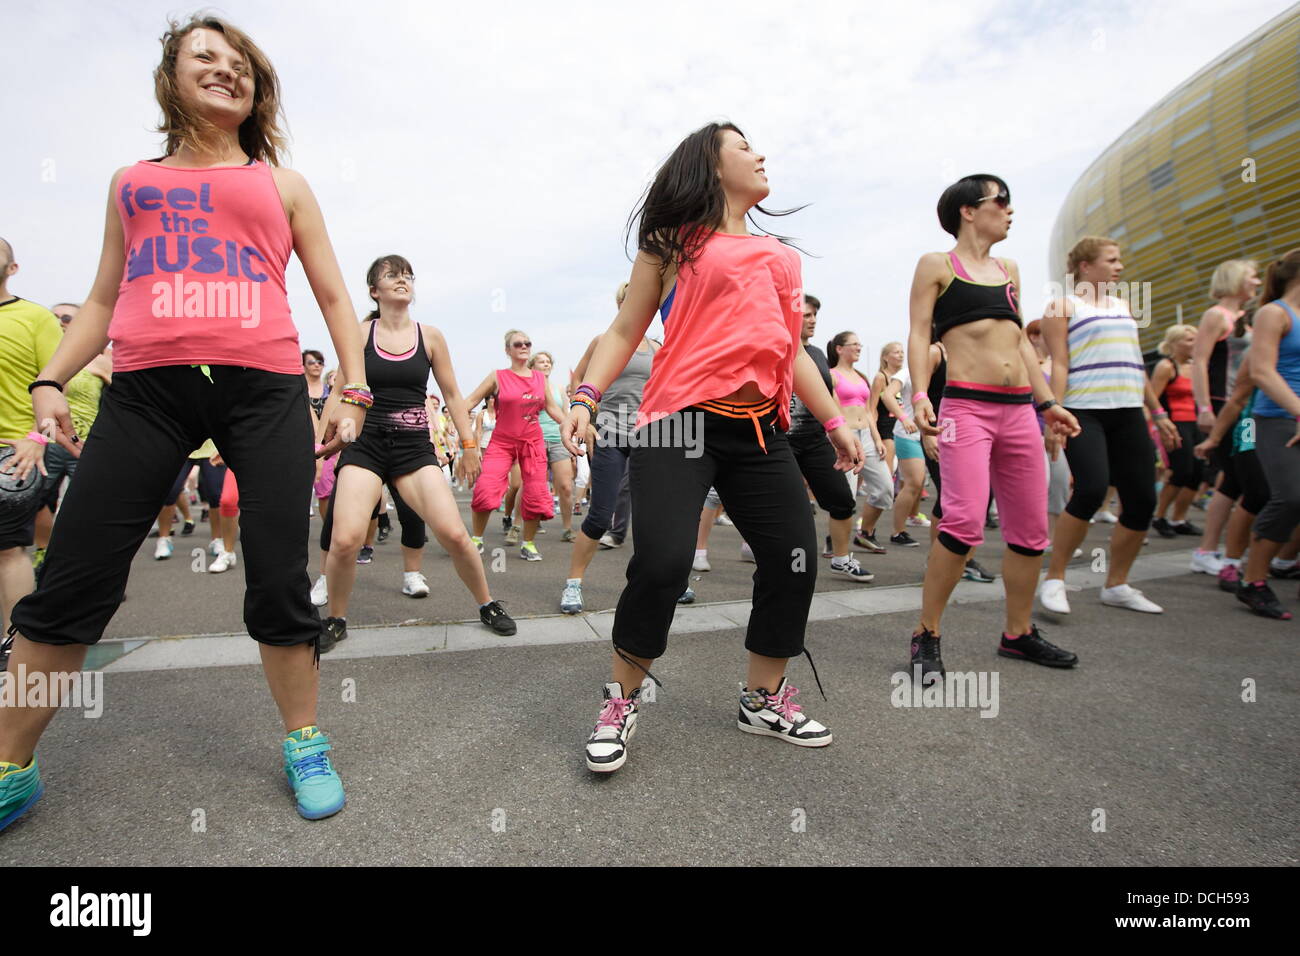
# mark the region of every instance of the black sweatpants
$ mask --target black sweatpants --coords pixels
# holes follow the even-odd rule
[[[1141,407],[1110,409],[1068,409],[1076,418],[1081,428],[1080,434],[1066,441],[1065,452],[1074,482],[1073,492],[1065,512],[1082,521],[1089,521],[1101,506],[1110,484],[1116,488],[1121,504],[1119,523],[1130,530],[1147,531],[1156,505],[1155,480],[1155,452]]]
[[[775,409],[758,419],[767,452],[760,445],[754,422],[749,417],[731,418],[692,406],[675,417],[694,416],[696,447],[646,447],[654,422],[638,430],[630,458],[631,502],[634,528],[634,552],[626,572],[627,584],[618,603],[613,629],[613,644],[633,655],[652,659],[662,656],[678,599],[688,583],[701,510],[710,485],[716,487],[738,531],[751,547],[756,559],[752,605],[745,645],[749,651],[775,658],[791,658],[803,652],[805,630],[817,572],[815,529],[799,469],[785,434],[777,429]]]
[[[313,478],[313,431],[304,377],[233,366],[210,366],[212,382],[195,366],[169,366],[115,374],[104,391],[99,412],[53,530],[39,589],[17,603],[11,617],[19,633],[33,641],[53,645],[96,644],[123,598],[131,564],[184,460],[210,436],[231,468],[239,475],[246,588],[243,617],[250,636],[265,644],[287,646],[313,641],[320,633],[319,616],[310,601],[307,571],[309,515],[299,503],[309,499]]]

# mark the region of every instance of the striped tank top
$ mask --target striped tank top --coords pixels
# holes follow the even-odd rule
[[[1068,328],[1069,368],[1068,384],[1063,404],[1068,408],[1105,409],[1140,407],[1144,404],[1145,369],[1139,343],[1137,325],[1124,301],[1108,297],[1102,304],[1090,304],[1075,296],[1068,296],[1073,312]]]

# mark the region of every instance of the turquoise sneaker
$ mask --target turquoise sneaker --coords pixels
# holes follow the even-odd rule
[[[44,793],[44,787],[40,779],[35,756],[27,767],[20,768],[17,764],[0,761],[0,832],[15,821],[34,805]]]
[[[306,819],[321,819],[339,812],[345,804],[345,797],[340,777],[333,768],[327,754],[331,747],[325,734],[313,725],[291,732],[283,743],[285,771],[296,798],[298,811]]]

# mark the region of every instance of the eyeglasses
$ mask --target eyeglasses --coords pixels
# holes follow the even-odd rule
[[[313,358],[309,358],[305,360],[304,364],[307,365],[323,366],[323,362]]]
[[[531,341],[521,341],[512,343],[511,348],[517,348],[521,347],[530,348],[532,344]]]
[[[1010,201],[1009,193],[1005,190],[1001,190],[994,195],[983,197],[973,204],[971,204],[977,206],[985,201],[993,201],[1000,208],[1004,209],[1009,205]]]

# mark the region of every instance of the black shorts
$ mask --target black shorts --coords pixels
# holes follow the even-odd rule
[[[412,431],[386,430],[363,428],[361,435],[353,442],[345,447],[337,460],[336,474],[340,474],[345,466],[354,465],[375,473],[386,483],[426,466],[439,467],[438,458],[427,430]]]
[[[41,492],[29,493],[20,501],[11,493],[0,490],[0,550],[31,546],[34,540],[35,517],[45,502],[45,495]],[[43,482],[38,470],[34,476],[38,485]]]

